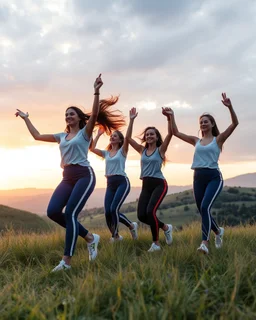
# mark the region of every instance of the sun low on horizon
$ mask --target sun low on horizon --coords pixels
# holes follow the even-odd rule
[[[54,189],[62,179],[62,170],[60,167],[60,156],[57,144],[41,146],[32,146],[15,149],[6,149],[0,148],[0,152],[1,164],[3,169],[1,176],[0,190],[4,190],[28,188],[32,188],[43,189],[47,188]],[[193,172],[190,168],[190,164],[168,162],[163,169],[164,176],[165,176],[169,185],[192,185],[192,180]],[[238,175],[256,171],[254,161],[240,164],[224,164],[220,166],[223,173],[224,178],[230,178]],[[126,164],[126,171],[131,183],[131,187],[141,187],[141,180],[139,179],[140,169],[140,161],[139,157],[136,159],[136,155],[132,150],[131,154],[133,159],[129,159],[129,154]],[[106,185],[106,180],[104,175],[105,165],[104,160],[89,152],[89,160],[95,172],[97,181],[96,188],[104,188]]]

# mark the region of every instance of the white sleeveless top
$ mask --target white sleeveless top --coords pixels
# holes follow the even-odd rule
[[[213,137],[213,141],[208,144],[204,146],[199,142],[201,141],[199,138],[195,146],[195,149],[193,161],[191,168],[192,169],[202,168],[219,169],[218,164],[219,156],[221,151],[217,143],[216,138],[217,137]]]
[[[106,177],[115,175],[119,175],[126,176],[125,170],[125,166],[126,158],[123,153],[123,148],[121,147],[116,153],[115,155],[111,157],[110,154],[110,152],[106,150],[101,150],[101,152],[104,159],[105,157],[105,175]]]
[[[160,154],[159,149],[160,148],[156,148],[154,152],[150,155],[148,157],[147,153],[146,155],[147,149],[145,148],[142,153],[141,160],[141,172],[140,179],[144,178],[145,177],[152,177],[156,178],[165,179],[162,173],[161,169],[163,161],[163,159]]]

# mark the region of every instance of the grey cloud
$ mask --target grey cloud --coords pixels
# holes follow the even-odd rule
[[[2,24],[6,23],[7,19],[8,21],[9,14],[9,10],[7,6],[1,5],[0,6],[0,24]]]
[[[85,14],[92,12],[97,12],[98,14],[98,19],[100,20],[104,19],[100,16],[101,13],[106,14],[106,11],[110,10],[112,7],[114,3],[114,1],[112,0],[104,0],[106,1],[98,0],[94,0],[93,3],[93,7],[91,0],[73,0],[73,5],[77,13],[82,15]]]
[[[75,0],[60,12],[50,11],[47,6],[38,4],[38,10],[31,14],[29,1],[23,4],[23,14],[12,11],[8,5],[0,7],[0,20],[5,19],[1,26],[0,36],[4,36],[13,41],[14,46],[9,48],[1,47],[0,64],[0,88],[2,97],[1,104],[5,101],[5,95],[18,93],[19,97],[27,95],[28,90],[37,97],[42,97],[35,92],[51,88],[51,95],[57,94],[64,95],[55,99],[63,103],[64,97],[69,101],[80,98],[84,87],[91,86],[90,79],[94,79],[95,73],[102,72],[105,80],[104,89],[106,93],[121,93],[120,104],[131,105],[143,100],[155,100],[160,109],[163,104],[176,100],[185,101],[193,106],[193,110],[176,110],[179,126],[193,134],[197,134],[198,127],[197,118],[204,111],[213,111],[221,128],[225,128],[230,120],[227,110],[224,111],[220,101],[220,93],[226,90],[233,100],[241,123],[232,137],[227,143],[227,152],[223,152],[222,159],[246,159],[252,155],[251,141],[256,135],[256,129],[253,121],[256,117],[254,105],[255,97],[256,48],[255,33],[255,20],[256,6],[253,1],[242,2],[233,0],[212,2],[202,1],[94,1]],[[136,134],[143,128],[154,121],[155,125],[162,128],[162,117],[152,111],[147,111],[142,115],[140,110],[140,126],[134,129]],[[71,43],[70,53],[65,54],[58,49],[65,43]],[[43,37],[39,35],[45,27],[47,31]],[[163,127],[163,135],[168,130]],[[124,108],[124,112],[128,113],[128,108]]]
[[[193,11],[199,9],[203,1],[196,1],[184,0],[176,1],[162,0],[161,2],[153,0],[148,0],[140,1],[132,0],[128,2],[124,0],[122,0],[120,5],[124,5],[128,6],[128,10],[130,14],[135,15],[139,17],[144,19],[149,24],[164,24],[169,23],[171,26],[173,23],[177,23],[177,19],[181,24],[186,19],[188,14]]]

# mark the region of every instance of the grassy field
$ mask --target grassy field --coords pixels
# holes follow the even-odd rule
[[[219,250],[214,249],[214,240],[210,245],[210,256],[201,256],[195,251],[200,242],[200,224],[194,223],[178,232],[174,232],[174,243],[168,248],[161,233],[162,251],[153,253],[146,252],[152,241],[148,230],[139,230],[139,239],[135,242],[130,239],[130,234],[123,230],[124,242],[109,244],[109,235],[105,229],[93,230],[101,235],[98,258],[90,264],[84,240],[79,239],[71,270],[51,275],[50,270],[59,262],[63,249],[64,232],[60,230],[44,234],[20,234],[9,232],[2,237],[0,243],[0,319],[7,319],[116,319],[256,319],[256,226],[226,228],[223,248]]]
[[[180,227],[188,224],[194,221],[199,221],[200,219],[200,215],[195,213],[195,206],[190,205],[193,208],[194,206],[194,210],[189,207],[189,210],[185,212],[183,208],[168,209],[162,210],[161,211],[161,215],[158,214],[159,219],[165,223],[170,223],[174,226],[176,227]],[[82,224],[89,228],[106,228],[106,224],[105,215],[103,214],[99,214],[92,217],[90,216],[86,216],[81,220]],[[131,221],[137,221],[138,223],[137,212],[134,211],[125,214],[127,218]],[[121,223],[120,226],[120,230],[126,229],[125,228]]]

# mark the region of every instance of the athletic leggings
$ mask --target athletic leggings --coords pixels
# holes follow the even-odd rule
[[[118,229],[119,221],[128,227],[133,223],[123,214],[119,212],[120,208],[130,191],[130,183],[127,177],[120,175],[114,175],[107,177],[107,187],[106,191],[104,204],[106,221],[108,227],[113,237],[118,236]]]
[[[156,215],[157,210],[165,196],[167,192],[168,188],[166,180],[157,178],[147,177],[143,177],[142,190],[139,199],[137,212],[138,218],[140,221],[150,226],[152,234],[153,240],[154,242],[159,240],[159,228],[163,228],[164,223],[159,220]]]
[[[84,238],[88,232],[77,220],[79,214],[94,189],[96,181],[94,172],[92,168],[78,165],[71,165],[64,167],[63,179],[54,192],[49,203],[47,211],[48,217],[66,229],[65,245],[64,256],[73,256],[78,235]],[[65,212],[63,214],[63,210],[66,205]]]
[[[213,218],[210,212],[212,206],[215,200],[221,191],[223,187],[223,180],[221,172],[217,169],[202,168],[198,169],[195,169],[194,174],[194,180],[193,184],[194,194],[196,202],[197,207],[201,215],[202,219],[202,241],[209,241],[210,235],[211,230],[218,234],[219,228],[216,222]]]

